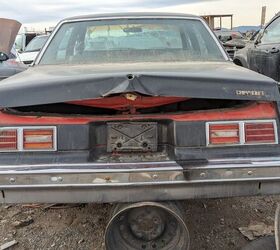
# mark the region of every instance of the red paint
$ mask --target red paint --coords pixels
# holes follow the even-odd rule
[[[132,98],[133,97],[137,98],[135,100],[127,99],[126,95],[125,94],[123,95],[110,97],[88,100],[84,100],[72,101],[68,103],[79,105],[94,107],[111,109],[120,110],[133,110],[145,108],[156,107],[164,105],[178,102],[186,100],[190,98],[174,97],[156,97],[144,96],[133,94]]]
[[[139,114],[135,115],[125,115],[103,116],[63,116],[59,117],[53,116],[48,116],[41,117],[37,116],[22,116],[13,114],[9,114],[0,112],[0,125],[48,125],[71,124],[86,124],[90,122],[99,121],[126,120],[153,119],[168,119],[176,121],[205,121],[234,120],[257,119],[263,119],[276,118],[277,116],[276,108],[274,103],[254,103],[244,107],[237,108],[231,109],[202,111],[188,112],[181,114],[175,114],[169,113],[163,114],[143,115]]]

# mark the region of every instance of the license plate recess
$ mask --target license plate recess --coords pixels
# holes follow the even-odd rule
[[[156,122],[112,122],[107,124],[107,151],[110,152],[153,152],[157,151],[158,129]]]

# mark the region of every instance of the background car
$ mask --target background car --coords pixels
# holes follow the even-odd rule
[[[24,51],[26,47],[32,39],[38,35],[36,32],[25,32],[23,33],[18,33],[15,40],[15,44],[16,50],[20,52]]]
[[[234,59],[234,63],[241,66],[246,67],[257,72],[265,75],[270,77],[279,82],[280,80],[280,14],[278,13],[255,38],[254,42],[250,43],[243,49],[236,52]]]
[[[21,25],[20,23],[14,20],[8,19],[0,18],[0,80],[2,80],[10,76],[23,71],[26,69],[26,66],[17,60],[17,53],[14,47],[13,46],[15,38],[16,35]]]
[[[214,31],[216,35],[222,43],[227,52],[232,59],[233,59],[236,51],[245,47],[248,40],[243,34],[237,31],[229,31],[217,30],[215,31]]]
[[[22,62],[27,65],[33,64],[32,63],[47,40],[49,36],[50,35],[40,35],[35,37],[34,37],[26,47],[23,52],[20,53],[19,57]]]

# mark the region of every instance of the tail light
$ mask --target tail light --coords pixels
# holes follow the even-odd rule
[[[276,141],[275,131],[275,127],[273,123],[271,122],[267,123],[249,123],[245,124],[245,143],[251,144],[249,143],[275,143]]]
[[[54,143],[54,136],[53,129],[23,129],[23,149],[28,150],[48,150],[53,149]]]
[[[245,121],[223,122],[211,122],[207,123],[206,127],[207,133],[207,146],[232,145],[241,145],[274,144],[278,143],[277,128],[275,120],[265,120],[261,121]]]
[[[17,130],[15,129],[1,129],[0,132],[0,151],[13,151],[17,150],[18,146],[17,145]]]
[[[239,124],[238,123],[232,124],[210,124],[209,127],[209,139],[210,144],[216,145],[225,144],[236,144],[240,143],[239,126]]]
[[[47,127],[26,127],[0,128],[0,152],[35,151],[55,151],[57,146],[56,143],[56,127]]]

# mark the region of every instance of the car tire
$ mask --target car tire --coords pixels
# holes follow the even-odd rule
[[[245,247],[240,250],[276,250],[275,237],[273,236],[266,236],[268,237],[263,237],[255,240],[246,245]]]
[[[238,66],[244,67],[241,61],[237,59],[235,59],[233,60],[234,64],[236,64]]]

